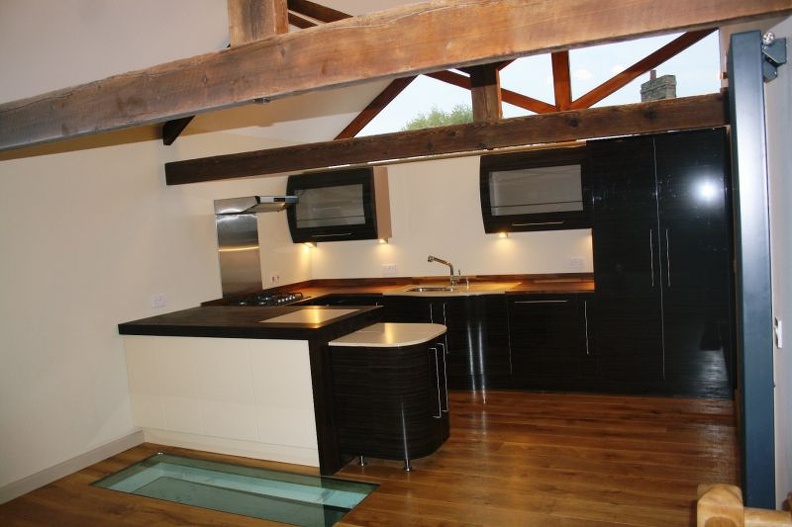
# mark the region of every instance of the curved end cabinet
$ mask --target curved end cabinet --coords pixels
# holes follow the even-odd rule
[[[449,436],[449,412],[445,362],[445,350],[442,342],[445,326],[437,324],[399,323],[381,323],[360,330],[330,343],[331,364],[334,390],[334,414],[340,449],[344,454],[362,458],[367,456],[383,459],[403,460],[407,471],[412,469],[411,460],[429,455],[436,451]]]

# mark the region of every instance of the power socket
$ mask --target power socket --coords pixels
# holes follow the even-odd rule
[[[397,276],[397,267],[395,263],[381,264],[381,272],[383,277],[393,277]]]
[[[167,296],[163,293],[155,293],[150,295],[150,306],[153,308],[159,308],[167,306]]]

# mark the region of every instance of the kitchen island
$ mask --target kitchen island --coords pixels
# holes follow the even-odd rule
[[[142,428],[146,441],[202,450],[319,467],[322,474],[333,474],[350,459],[339,451],[332,404],[333,392],[328,350],[328,342],[380,321],[381,309],[374,306],[346,307],[295,306],[261,307],[204,306],[120,324],[118,332],[124,335],[134,424]]]

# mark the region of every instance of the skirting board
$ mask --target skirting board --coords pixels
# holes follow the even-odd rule
[[[4,503],[71,474],[143,443],[144,437],[142,430],[138,430],[109,443],[24,478],[11,483],[0,488],[0,504]]]

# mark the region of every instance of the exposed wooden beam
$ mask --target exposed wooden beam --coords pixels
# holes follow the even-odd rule
[[[285,0],[228,0],[229,36],[231,46],[241,45],[268,36],[288,32],[288,19]],[[163,144],[171,146],[194,118],[194,115],[173,120],[166,121],[162,127],[162,136]]]
[[[344,139],[354,137],[358,133],[369,123],[392,101],[417,77],[412,76],[393,81],[364,108],[334,139]]]
[[[792,13],[792,0],[627,0],[433,0],[352,18],[301,31],[265,38],[245,45],[131,72],[94,82],[0,105],[0,150],[7,149],[168,120],[244,104],[256,99],[269,99],[326,88],[339,87],[380,79],[391,79],[440,70],[511,59],[529,54],[573,48],[684,29],[700,29],[762,16]]]
[[[470,76],[473,120],[477,122],[492,121],[502,119],[502,106],[499,74],[499,70],[492,65],[478,65],[466,69]]]
[[[337,165],[388,162],[452,155],[465,155],[494,149],[628,134],[724,125],[726,121],[723,97],[720,93],[704,96],[672,99],[621,106],[555,113],[443,127],[271,149],[167,163],[165,167],[167,185],[173,185],[324,168]]]
[[[267,37],[288,32],[288,18],[286,0],[227,0],[229,24],[229,38],[231,47],[238,46]]]
[[[588,108],[625,86],[641,75],[654,68],[693,45],[712,33],[716,29],[705,29],[707,30],[694,31],[683,34],[643,59],[630,66],[620,73],[590,91],[571,103],[569,109],[579,109]]]
[[[555,102],[556,111],[565,111],[570,109],[572,98],[571,81],[569,55],[569,51],[559,51],[551,54]]]

